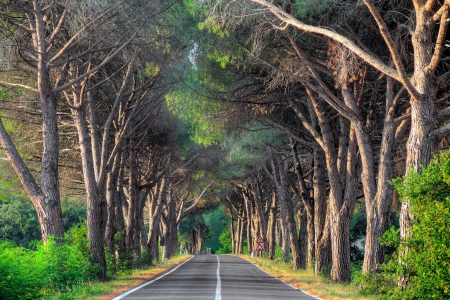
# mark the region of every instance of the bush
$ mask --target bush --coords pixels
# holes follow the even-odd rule
[[[42,287],[48,284],[46,273],[46,262],[43,258],[42,253],[19,247],[15,244],[9,241],[4,241],[0,243],[0,299],[36,299],[42,296]]]
[[[37,250],[33,250],[22,248],[9,241],[3,241],[0,245],[0,299],[36,299],[44,297],[47,293],[62,292],[70,291],[73,285],[83,283],[91,280],[95,278],[96,270],[96,266],[91,264],[89,259],[88,242],[86,236],[87,228],[85,224],[81,224],[73,227],[67,232],[63,241],[57,243],[51,238],[45,246],[41,243],[37,246]]]
[[[405,178],[395,181],[395,187],[403,199],[410,199],[412,206],[412,212],[415,218],[412,230],[412,236],[399,248],[406,247],[410,249],[407,256],[403,258],[404,263],[401,267],[406,276],[409,277],[410,282],[405,292],[408,298],[433,299],[450,299],[450,179],[450,150],[434,158],[427,167],[423,169],[422,173],[412,172]]]
[[[9,196],[4,202],[0,202],[0,240],[7,239],[23,247],[28,247],[29,243],[33,240],[41,238],[39,223],[35,210],[30,201],[14,196]]]
[[[403,200],[408,199],[412,206],[412,212],[414,216],[414,223],[412,229],[412,236],[405,241],[400,241],[398,231],[394,229],[389,230],[384,236],[384,244],[393,247],[397,247],[397,253],[402,253],[406,246],[409,250],[407,255],[402,256],[402,264],[397,264],[398,256],[394,254],[391,260],[383,265],[381,274],[372,274],[366,278],[366,288],[371,292],[386,295],[390,298],[405,299],[450,299],[450,293],[450,166],[450,151],[437,156],[423,169],[421,174],[411,171],[408,176],[392,181]],[[406,289],[395,288],[395,284],[400,275],[410,279]],[[378,290],[369,288],[378,285],[386,285],[388,289]]]

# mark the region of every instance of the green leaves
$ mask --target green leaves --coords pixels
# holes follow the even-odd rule
[[[37,250],[30,250],[17,246],[10,242],[4,241],[0,243],[0,299],[35,299],[46,298],[47,293],[64,292],[69,292],[73,285],[86,282],[95,278],[95,270],[96,266],[91,263],[89,259],[88,242],[86,235],[87,231],[87,226],[83,224],[72,227],[66,234],[64,241],[55,246],[55,242],[51,239],[45,246],[40,244]]]
[[[396,266],[396,274],[405,274],[411,280],[405,291],[397,291],[396,297],[407,299],[446,299],[450,297],[450,203],[450,183],[449,179],[450,169],[450,151],[437,155],[420,174],[411,170],[407,177],[392,181],[394,186],[404,200],[408,199],[411,203],[414,222],[412,229],[412,236],[405,241],[398,241],[398,233],[391,230],[384,236],[385,244],[392,246],[400,242],[399,251],[408,247],[408,254],[402,257],[403,264]]]

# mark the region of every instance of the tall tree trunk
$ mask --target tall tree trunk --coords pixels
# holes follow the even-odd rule
[[[376,191],[376,195],[374,199],[370,199],[366,196],[366,209],[367,223],[365,245],[363,268],[363,275],[372,270],[377,270],[379,265],[384,262],[384,248],[380,243],[381,236],[387,229],[389,222],[389,216],[392,202],[393,192],[393,188],[389,182],[393,176],[393,162],[392,155],[396,127],[394,119],[395,115],[395,107],[394,80],[388,77],[387,85],[385,117],[382,135],[381,148],[379,158],[378,175]],[[367,164],[367,160],[364,159],[364,155],[372,156],[372,151],[361,150],[362,154],[363,165]],[[375,182],[375,177],[369,180]],[[360,144],[360,148],[365,147]]]
[[[129,149],[129,157],[128,161],[129,165],[128,200],[127,228],[126,233],[126,243],[128,250],[132,250],[134,258],[130,260],[130,265],[132,265],[134,259],[137,263],[139,261],[140,253],[140,245],[138,235],[139,202],[138,185],[138,172],[136,152],[135,143],[135,138],[133,133],[131,133],[129,139],[128,147]],[[133,127],[132,125],[129,132],[133,132]]]
[[[298,241],[300,256],[299,268],[306,269],[309,267],[307,263],[308,261],[308,253],[310,252],[308,248],[309,247],[308,240],[309,239],[307,227],[308,222],[307,221],[307,215],[306,210],[303,206],[297,213],[297,217],[299,226],[299,230]]]
[[[331,266],[331,243],[329,225],[329,205],[327,200],[325,178],[325,156],[323,151],[317,144],[313,150],[314,164],[313,187],[314,199],[314,213],[315,217],[314,222],[314,227],[315,231],[314,235],[316,248],[315,251],[315,277],[327,267]]]
[[[80,150],[87,202],[87,214],[88,236],[90,243],[90,251],[95,259],[94,261],[99,264],[99,278],[102,280],[106,280],[106,260],[104,250],[104,224],[102,224],[105,220],[105,199],[103,194],[99,191],[95,177],[93,156],[92,151],[92,146],[85,114],[84,107],[82,104],[82,100],[77,98],[82,94],[78,93],[74,93],[74,103],[78,105],[78,109],[72,109],[72,113],[75,123],[77,129],[80,146]]]
[[[56,95],[53,91],[49,71],[45,22],[45,17],[40,3],[33,1],[33,8],[29,7],[26,14],[30,22],[29,29],[31,32],[36,58],[37,72],[37,87],[42,113],[42,122],[43,150],[41,163],[40,184],[36,183],[29,169],[25,164],[10,137],[6,131],[0,120],[0,142],[6,153],[10,164],[12,165],[35,208],[39,220],[42,238],[45,244],[49,236],[60,237],[64,237],[64,226],[61,209],[58,171],[59,151],[59,137],[57,119],[57,103],[59,95]]]
[[[105,229],[105,245],[108,249],[108,252],[115,257],[115,252],[116,252],[114,239],[115,235],[118,231],[118,229],[116,226],[115,221],[117,217],[116,212],[119,202],[118,180],[121,167],[121,152],[119,152],[114,159],[114,162],[112,167],[112,171],[107,174],[106,192],[106,196],[107,210],[106,208],[107,217]]]
[[[280,202],[284,204],[286,213],[287,233],[289,236],[290,245],[292,252],[293,268],[296,269],[301,268],[305,268],[305,256],[301,253],[298,241],[297,230],[297,225],[295,220],[293,203],[289,196],[288,190],[289,190],[287,178],[288,162],[289,161],[285,161],[284,165],[278,160],[278,169],[280,181],[279,184]]]
[[[406,176],[411,171],[420,172],[422,167],[428,165],[431,159],[431,155],[436,149],[436,145],[437,137],[434,131],[437,127],[438,123],[436,116],[436,110],[437,88],[435,74],[435,70],[441,54],[438,52],[438,47],[442,49],[442,45],[435,45],[435,40],[433,36],[436,20],[433,20],[433,5],[429,5],[432,1],[421,2],[419,1],[414,1],[416,17],[416,26],[412,38],[412,43],[414,51],[414,73],[412,77],[412,82],[419,96],[417,97],[411,97],[410,103],[411,107],[411,125],[410,134],[407,143]],[[403,199],[400,215],[400,236],[403,241],[412,236],[412,226],[414,217],[411,212],[411,205],[409,199]],[[448,2],[442,5],[447,6],[440,21],[440,27],[445,26],[444,37],[448,21]],[[399,286],[406,287],[410,279],[403,275],[399,280]],[[400,253],[400,261],[407,253],[410,249],[406,249],[403,253]],[[435,52],[431,51],[436,48]]]
[[[295,170],[301,195],[301,199],[305,210],[305,216],[307,224],[305,229],[307,233],[307,263],[306,268],[311,269],[314,259],[315,248],[314,229],[314,199],[310,197],[305,181],[303,177],[303,173],[298,156],[296,145],[291,138],[290,140],[291,144],[291,148],[292,154],[294,160]]]
[[[267,222],[262,202],[261,188],[260,183],[258,179],[253,177],[251,183],[251,188],[250,193],[252,194],[255,206],[255,212],[257,216],[259,228],[259,233],[262,237],[264,241],[264,247],[266,252],[267,250]]]
[[[273,260],[275,257],[276,236],[277,210],[277,204],[276,200],[277,198],[276,194],[275,187],[273,187],[273,193],[269,211],[268,232],[267,236],[268,248],[268,254],[270,259]]]
[[[151,197],[148,197],[151,202],[149,206],[149,229],[147,246],[148,260],[147,260],[149,264],[153,264],[154,261],[159,259],[158,248],[158,242],[157,244],[159,233],[159,224],[165,201],[166,200],[170,183],[170,172],[168,169],[166,173],[157,186],[157,192],[155,196],[151,200]]]
[[[251,204],[248,198],[244,192],[244,190],[242,196],[243,194],[245,208],[247,217],[247,224],[246,229],[247,235],[248,253],[249,253],[253,252],[253,248],[252,223],[252,219]]]

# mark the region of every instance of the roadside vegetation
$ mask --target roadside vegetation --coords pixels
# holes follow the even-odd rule
[[[136,269],[132,269],[123,263],[121,267],[112,263],[112,257],[107,257],[109,271],[106,283],[99,281],[96,275],[99,266],[91,263],[89,256],[89,250],[85,222],[73,226],[67,231],[63,241],[58,240],[58,245],[52,238],[45,246],[40,242],[36,241],[30,245],[31,249],[18,246],[12,242],[4,240],[0,245],[0,297],[5,300],[24,299],[92,299],[98,296],[102,299],[109,299],[113,296],[137,286],[187,259],[189,255],[176,255],[165,263],[160,259],[152,265]]]
[[[279,258],[271,260],[264,254],[261,258],[257,256],[252,257],[246,255],[241,257],[253,263],[270,274],[288,283],[297,288],[305,291],[310,294],[327,300],[348,299],[359,299],[363,300],[376,299],[376,296],[364,295],[360,294],[359,282],[357,279],[361,274],[361,267],[352,269],[352,283],[344,285],[333,282],[328,276],[315,276],[313,270],[294,270],[291,263]]]

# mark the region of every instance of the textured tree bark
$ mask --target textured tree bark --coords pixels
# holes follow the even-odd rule
[[[159,229],[159,225],[164,204],[167,198],[169,188],[170,184],[170,171],[168,170],[157,185],[157,193],[153,197],[147,196],[150,202],[149,209],[149,229],[147,247],[148,260],[147,260],[149,264],[153,264],[154,261],[159,259],[158,246]]]
[[[87,214],[88,236],[90,243],[90,250],[95,258],[95,262],[99,264],[99,278],[102,280],[106,280],[106,260],[104,252],[104,225],[101,223],[105,221],[104,196],[98,188],[95,175],[91,140],[85,114],[84,107],[80,98],[79,100],[80,93],[73,93],[74,102],[78,107],[77,109],[73,108],[72,111],[72,115],[77,129],[80,146],[80,150],[87,202]]]
[[[380,244],[380,239],[387,228],[389,224],[389,217],[393,194],[393,189],[389,182],[392,178],[393,174],[393,165],[392,152],[394,145],[395,131],[396,129],[394,120],[395,109],[394,80],[388,77],[387,85],[385,117],[382,135],[381,147],[378,168],[378,174],[376,191],[376,195],[374,199],[368,199],[372,195],[367,195],[366,200],[366,206],[367,224],[364,256],[363,269],[363,274],[373,270],[377,270],[379,265],[384,261],[384,248]],[[366,155],[371,156],[373,152],[361,150],[363,162],[363,166],[368,161],[363,157]],[[371,181],[375,182],[375,178],[370,178]],[[360,149],[365,146],[360,144]]]
[[[253,243],[252,245],[253,240],[252,231],[252,220],[251,205],[248,198],[245,194],[243,190],[242,192],[243,198],[244,198],[244,202],[247,218],[247,224],[246,229],[247,235],[248,253],[254,252],[253,251]]]
[[[303,173],[298,156],[296,145],[291,138],[290,140],[292,156],[294,161],[296,176],[297,174],[298,185],[300,189],[301,198],[305,211],[306,224],[305,228],[301,228],[301,230],[306,230],[307,238],[307,259],[306,268],[308,269],[312,268],[313,263],[314,259],[315,248],[314,229],[314,199],[309,196],[310,193],[308,192],[305,181],[303,177]],[[300,247],[302,244],[300,242]]]
[[[31,3],[24,4],[25,17],[30,23],[28,30],[30,31],[35,52],[36,62],[37,87],[42,113],[42,124],[43,146],[40,175],[40,186],[33,177],[29,169],[23,161],[10,137],[4,128],[3,124],[0,121],[0,141],[6,152],[8,159],[13,167],[35,208],[39,220],[42,238],[45,243],[49,236],[59,237],[63,237],[64,233],[64,228],[61,209],[60,198],[58,173],[59,143],[59,137],[57,120],[57,104],[58,96],[53,92],[49,70],[48,61],[49,59],[47,49],[45,16],[40,3],[34,1]]]
[[[121,167],[122,155],[119,151],[114,159],[114,162],[112,167],[112,171],[108,173],[107,177],[106,188],[106,201],[107,205],[106,212],[107,216],[105,230],[105,245],[107,248],[109,253],[113,258],[113,262],[115,265],[115,254],[116,250],[114,238],[116,233],[120,231],[119,230],[116,225],[116,218],[120,217],[116,213],[120,201],[119,197],[120,197],[118,189],[118,180]]]
[[[336,156],[334,145],[334,138],[328,121],[323,112],[322,106],[309,91],[309,95],[311,100],[320,124],[323,138],[323,142],[330,187],[329,198],[329,220],[332,255],[332,261],[331,276],[332,280],[339,282],[350,282],[350,245],[348,232],[349,228],[350,220],[356,200],[357,181],[359,177],[356,171],[357,150],[357,144],[354,129],[350,130],[349,122],[340,116],[340,132],[338,152]],[[342,232],[342,230],[347,230],[347,232]]]
[[[238,221],[240,225],[239,228],[238,246],[237,251],[238,254],[243,254],[244,231],[245,225],[245,212],[243,208],[240,208],[240,213],[239,215],[241,216]]]
[[[272,200],[270,206],[269,214],[268,229],[267,239],[268,243],[268,254],[270,259],[273,260],[275,257],[276,236],[277,210],[277,203],[276,199],[277,199],[275,188],[276,187],[273,187],[273,191]]]
[[[283,165],[281,161],[277,161],[279,177],[279,182],[278,186],[280,197],[280,202],[284,204],[285,210],[285,214],[287,230],[286,234],[288,234],[289,238],[290,245],[292,252],[293,269],[305,268],[305,253],[301,253],[298,241],[297,230],[297,225],[295,219],[294,212],[293,203],[289,196],[288,190],[289,188],[287,178],[288,163],[287,159]],[[289,257],[289,253],[285,253],[285,259]]]
[[[309,251],[308,246],[309,246],[308,242],[309,236],[308,237],[307,219],[307,215],[306,210],[303,206],[297,213],[297,217],[299,226],[299,230],[298,241],[300,256],[299,268],[306,269],[309,267],[307,263],[308,255]]]
[[[314,213],[315,217],[314,222],[315,233],[314,235],[316,248],[315,251],[315,276],[318,276],[323,269],[331,266],[331,243],[329,227],[329,207],[327,200],[325,178],[325,156],[323,151],[317,144],[313,151],[314,161],[313,189],[314,197]]]
[[[412,77],[412,82],[421,98],[416,98],[412,97],[410,101],[411,107],[411,125],[410,134],[407,143],[406,176],[411,171],[420,172],[422,167],[427,165],[431,159],[431,154],[435,151],[437,138],[433,131],[437,128],[436,108],[435,106],[437,92],[437,88],[434,76],[435,69],[430,67],[433,55],[432,49],[434,48],[433,30],[435,23],[431,21],[432,16],[432,12],[428,10],[424,3],[418,1],[414,1],[416,14],[416,26],[412,38],[412,42],[414,50],[414,73]],[[402,240],[409,238],[412,234],[411,230],[414,218],[411,212],[411,205],[409,199],[403,199],[400,216],[400,236]],[[409,281],[406,276],[402,276],[399,281],[399,285],[405,288]],[[407,254],[408,250],[407,248],[404,253],[400,253],[400,262],[402,256]]]
[[[134,258],[130,258],[129,265],[133,265],[133,261],[139,261],[140,253],[140,244],[138,234],[139,203],[138,182],[138,172],[136,152],[135,144],[136,142],[134,134],[133,125],[130,128],[130,133],[128,141],[128,155],[129,153],[128,162],[129,167],[128,198],[128,207],[126,235],[126,245],[128,250],[132,250]]]
[[[259,230],[260,235],[263,237],[265,251],[267,251],[267,222],[263,207],[262,200],[260,182],[259,184],[258,178],[253,177],[251,181],[251,188],[250,193],[252,194],[255,206],[255,212],[257,215]]]

